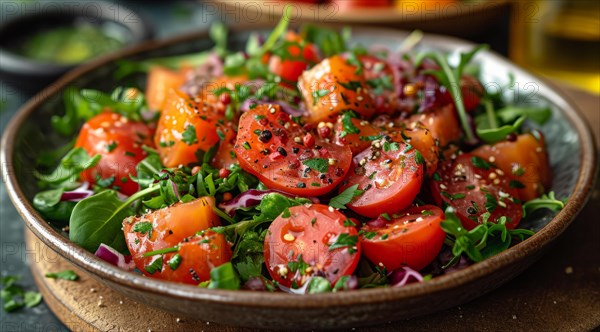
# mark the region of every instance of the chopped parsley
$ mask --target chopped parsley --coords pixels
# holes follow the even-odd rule
[[[315,106],[320,98],[323,97],[327,96],[330,92],[330,91],[326,89],[322,89],[320,90],[316,90],[312,92],[313,102],[313,106]]]
[[[153,227],[151,222],[139,222],[135,224],[133,228],[133,231],[136,232],[143,234],[147,234],[148,238],[150,238],[152,234]]]
[[[145,266],[145,271],[152,275],[158,271],[158,272],[162,271],[163,261],[163,260],[162,256],[158,256],[157,258],[152,261],[149,265]]]
[[[340,137],[344,137],[349,134],[358,134],[360,133],[360,129],[359,129],[353,124],[352,119],[356,117],[354,113],[350,111],[351,112],[346,112],[343,114],[341,119],[342,123],[343,130],[340,134]]]
[[[192,145],[198,143],[197,135],[196,134],[196,130],[194,126],[190,124],[190,125],[187,126],[182,134],[182,141],[186,143],[188,145]]]
[[[119,144],[115,141],[113,141],[113,142],[107,145],[106,147],[108,152],[112,152],[118,145]]]
[[[321,158],[314,158],[303,161],[302,163],[306,166],[319,172],[320,173],[327,173],[329,168],[329,163],[327,159]]]
[[[479,157],[475,156],[474,155],[471,159],[473,166],[481,169],[488,170],[491,168],[492,164]]]
[[[336,239],[336,241],[329,246],[329,251],[330,251],[341,248],[348,247],[348,249],[351,254],[357,251],[356,250],[355,248],[358,242],[358,236],[354,235],[351,235],[347,233],[341,233]]]
[[[365,191],[361,190],[358,190],[358,184],[353,185],[347,188],[341,193],[339,195],[332,198],[329,203],[329,206],[339,209],[346,209],[345,205],[351,202],[354,197],[361,195]]]
[[[61,279],[71,281],[75,281],[79,279],[79,276],[72,270],[65,270],[60,272],[52,273],[47,273],[46,272],[45,277],[55,279]]]
[[[169,267],[174,271],[177,270],[177,269],[181,263],[182,259],[182,258],[180,254],[175,254],[168,262]]]
[[[338,84],[339,84],[346,89],[355,91],[362,87],[362,85],[360,81],[350,81],[348,82],[338,82]]]

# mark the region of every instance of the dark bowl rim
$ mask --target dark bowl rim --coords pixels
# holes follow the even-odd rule
[[[116,52],[126,49],[128,45],[140,43],[150,39],[154,36],[154,28],[151,22],[143,15],[135,11],[128,6],[107,1],[102,0],[93,2],[101,9],[103,14],[95,18],[104,22],[114,22],[124,27],[132,33],[132,39],[128,41],[125,45],[119,48]],[[40,62],[15,53],[0,45],[0,56],[3,60],[2,71],[18,74],[29,74],[38,75],[42,72],[47,72],[48,75],[58,75],[63,73],[78,66],[78,64],[60,64],[49,62]],[[62,16],[75,18],[80,17],[95,17],[83,11],[83,9],[77,9],[79,6],[72,10],[68,10],[67,3],[60,6],[52,6],[34,13],[26,13],[9,18],[0,24],[0,32],[7,28],[24,20],[29,20],[37,17],[44,18],[48,13]],[[112,6],[118,6],[118,10],[125,10],[134,17],[128,17],[126,21],[124,18],[110,17],[105,13]],[[130,20],[136,20],[139,25],[138,30],[133,26],[137,23],[130,22]]]
[[[365,289],[357,291],[321,294],[312,296],[294,297],[294,301],[290,301],[292,294],[244,291],[211,290],[153,279],[122,270],[101,260],[63,237],[48,224],[34,209],[22,191],[17,180],[13,162],[15,140],[20,127],[38,107],[74,80],[97,68],[121,58],[185,42],[208,38],[208,32],[195,32],[161,41],[152,41],[99,58],[66,74],[55,83],[30,99],[15,115],[8,125],[1,142],[0,161],[4,166],[2,176],[6,179],[7,191],[11,200],[27,226],[41,241],[68,260],[99,279],[107,280],[122,287],[183,300],[264,308],[312,309],[334,306],[340,307],[396,301],[428,296],[466,285],[485,276],[540,252],[563,232],[581,210],[591,195],[597,172],[597,150],[590,128],[575,106],[541,80],[492,52],[487,52],[485,56],[502,63],[511,71],[540,82],[540,93],[558,107],[577,132],[581,147],[581,165],[573,192],[564,208],[544,227],[532,237],[497,255],[460,271],[434,278],[426,283],[411,284],[400,288]],[[406,31],[377,28],[356,28],[354,33],[392,36],[405,35]],[[474,45],[456,38],[427,34],[425,38],[429,43],[453,44],[465,46]],[[271,27],[255,25],[237,25],[230,29],[232,33]]]

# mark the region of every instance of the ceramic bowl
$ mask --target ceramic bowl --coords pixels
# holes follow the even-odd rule
[[[506,96],[517,98],[519,103],[533,103],[551,106],[554,115],[541,129],[546,135],[554,180],[552,188],[560,198],[569,197],[566,207],[557,214],[539,214],[524,226],[534,228],[538,232],[527,240],[491,258],[454,273],[437,277],[425,283],[411,284],[401,288],[382,288],[304,296],[263,292],[212,290],[161,281],[121,270],[101,260],[70,242],[66,236],[47,222],[35,211],[30,202],[38,190],[32,173],[39,151],[55,148],[67,141],[52,131],[49,119],[52,114],[62,113],[62,93],[67,86],[89,87],[109,91],[117,85],[124,85],[129,82],[115,82],[112,77],[117,59],[141,59],[158,56],[173,55],[208,49],[212,46],[206,33],[197,33],[160,42],[149,42],[138,47],[105,57],[69,73],[52,86],[30,100],[14,117],[3,135],[1,157],[8,193],[28,228],[48,246],[95,278],[132,299],[172,312],[222,324],[242,326],[280,328],[338,328],[398,320],[425,314],[455,306],[473,299],[503,284],[530,266],[571,223],[590,196],[597,168],[596,150],[590,130],[574,106],[542,81],[492,52],[481,53],[475,60],[481,64],[481,74],[484,84],[496,84],[500,87],[509,82],[508,73],[513,72],[518,88],[506,89]],[[377,44],[395,47],[407,36],[406,32],[375,29],[354,29],[353,41],[366,45]],[[466,50],[474,45],[463,41],[434,35],[426,35],[420,48],[447,51]],[[253,27],[242,27],[231,31],[230,47],[242,49]]]
[[[84,23],[109,29],[123,39],[125,47],[148,40],[153,36],[153,29],[150,23],[141,16],[124,6],[102,1],[95,1],[86,4],[78,3],[7,3],[3,8],[6,12],[7,18],[0,23],[0,56],[2,63],[0,70],[0,78],[5,82],[18,89],[29,92],[37,92],[70,70],[74,68],[79,64],[62,64],[47,62],[40,62],[23,56],[14,52],[15,48],[27,38],[39,32],[58,27],[66,27]]]

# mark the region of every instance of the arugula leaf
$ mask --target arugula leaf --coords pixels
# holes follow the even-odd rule
[[[230,261],[226,263],[214,268],[210,272],[210,283],[208,286],[209,289],[223,289],[236,290],[240,289],[240,280]]]
[[[47,273],[46,272],[45,277],[55,279],[61,279],[71,281],[75,281],[79,279],[79,276],[72,270],[65,270],[60,272],[52,273]]]
[[[66,187],[71,188],[75,187],[73,183],[78,179],[80,173],[85,170],[96,166],[101,158],[101,155],[97,155],[90,157],[84,149],[80,147],[78,147],[71,150],[63,157],[55,170],[49,174],[42,174],[35,170],[34,171],[34,176],[40,180],[42,186],[49,186],[57,188]]]
[[[483,129],[477,128],[476,132],[479,137],[486,143],[491,144],[501,141],[505,140],[509,134],[517,132],[524,122],[526,118],[525,116],[521,116],[511,125],[505,125],[501,127],[493,129]]]
[[[559,211],[564,207],[567,200],[560,200],[556,199],[555,195],[556,194],[552,191],[547,194],[545,194],[538,198],[528,201],[522,205],[523,213],[523,218],[537,210],[542,209],[549,209],[553,211]]]
[[[146,158],[142,160],[136,165],[136,169],[137,177],[132,177],[132,180],[140,185],[140,188],[144,189],[150,186],[155,180],[154,176],[159,173],[163,168],[159,154],[149,154]]]
[[[329,205],[334,208],[341,209],[346,209],[345,205],[351,202],[353,198],[362,194],[363,192],[362,190],[358,190],[358,184],[353,185],[347,188],[341,193],[330,200]]]
[[[437,78],[439,82],[447,88],[454,100],[455,106],[458,112],[459,118],[468,142],[475,142],[475,136],[470,125],[468,116],[464,106],[462,93],[460,86],[460,81],[465,65],[480,51],[488,48],[488,45],[479,45],[469,52],[460,54],[460,60],[458,66],[452,69],[448,62],[446,57],[437,52],[428,52],[418,54],[415,59],[415,67],[419,67],[424,59],[429,58],[436,62],[441,70],[429,70],[423,72],[432,75]]]
[[[537,107],[528,107],[510,106],[506,107],[496,111],[496,114],[503,122],[508,123],[518,118],[523,117],[527,117],[527,119],[531,120],[541,125],[545,123],[549,120],[552,115],[552,110],[548,107],[541,108]]]
[[[82,200],[77,203],[73,210],[69,223],[70,230],[69,235],[70,240],[91,252],[95,252],[102,242],[123,253],[128,253],[128,251],[122,230],[122,223],[125,218],[135,214],[130,206],[132,203],[145,196],[159,191],[159,187],[151,187],[136,193],[123,202],[118,199],[114,190],[106,190]]]
[[[451,246],[454,257],[447,265],[443,267],[445,269],[457,263],[461,255],[465,253],[472,261],[478,262],[497,254],[509,248],[512,243],[513,238],[519,238],[521,241],[528,237],[532,236],[534,232],[524,229],[518,229],[510,230],[506,228],[506,224],[509,219],[505,216],[498,218],[495,223],[489,221],[490,213],[486,212],[482,218],[484,222],[468,232],[465,228],[464,228],[452,208],[448,208],[445,213],[447,219],[442,221],[440,225],[443,230],[447,233],[446,244]]]
[[[209,31],[209,35],[215,44],[214,50],[220,57],[224,57],[227,53],[227,35],[228,33],[227,26],[221,22],[216,22],[211,25],[211,27]]]

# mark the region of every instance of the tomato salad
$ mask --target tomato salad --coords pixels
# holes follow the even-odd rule
[[[372,287],[399,287],[412,282],[421,282],[486,259],[531,236],[533,231],[519,228],[520,222],[538,208],[560,209],[565,203],[545,191],[551,184],[550,168],[543,134],[523,124],[546,122],[552,112],[547,107],[525,108],[506,103],[500,95],[485,91],[469,62],[482,47],[460,55],[460,64],[451,67],[444,53],[409,50],[404,53],[369,49],[347,43],[349,34],[307,24],[298,31],[288,30],[284,19],[267,37],[253,33],[244,52],[227,51],[227,32],[223,25],[214,25],[210,33],[217,46],[209,52],[137,62],[121,61],[115,74],[118,80],[147,72],[146,84],[140,87],[119,87],[109,95],[95,90],[70,88],[65,94],[65,115],[52,117],[52,125],[59,134],[77,138],[63,149],[61,162],[50,172],[57,154],[41,156],[38,176],[41,189],[32,203],[43,216],[67,233],[72,241],[115,265],[154,278],[212,288],[318,293]],[[408,36],[406,44],[415,44],[419,34]]]

